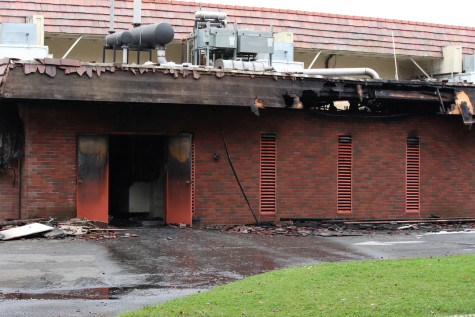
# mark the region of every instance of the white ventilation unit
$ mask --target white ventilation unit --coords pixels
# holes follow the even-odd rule
[[[442,48],[443,58],[441,61],[437,61],[434,65],[434,69],[433,73],[436,75],[462,73],[462,46],[447,46]]]
[[[467,73],[474,72],[475,72],[475,55],[466,55],[464,56],[463,57],[463,72]]]
[[[463,64],[462,62],[463,73],[458,73],[453,75],[453,77],[446,77],[450,82],[461,83],[470,83],[475,84],[475,55],[465,55],[467,56],[463,56]]]

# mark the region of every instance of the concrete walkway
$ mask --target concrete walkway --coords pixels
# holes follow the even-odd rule
[[[33,311],[35,316],[113,316],[119,313],[198,292],[248,276],[276,269],[313,263],[370,259],[439,256],[458,254],[475,254],[475,232],[444,234],[432,234],[413,232],[394,235],[382,233],[373,235],[342,237],[290,237],[224,233],[186,229],[154,228],[141,228],[131,230],[140,237],[113,240],[91,241],[76,239],[50,240],[34,239],[0,242],[0,316],[31,316]]]

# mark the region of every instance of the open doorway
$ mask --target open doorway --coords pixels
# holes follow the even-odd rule
[[[173,136],[147,135],[78,135],[77,215],[94,221],[121,223],[120,219],[133,220],[162,220],[168,224],[181,224],[192,225],[192,196],[193,188],[192,165],[192,133],[181,133]]]
[[[166,153],[167,137],[158,135],[109,135],[109,218],[113,223],[128,220],[163,220],[165,206],[164,191],[166,179]]]

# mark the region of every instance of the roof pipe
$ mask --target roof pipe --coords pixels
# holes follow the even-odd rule
[[[134,0],[133,7],[133,23],[132,23],[134,27],[138,27],[141,26],[141,0]]]
[[[332,69],[308,69],[302,70],[303,74],[311,75],[332,76],[337,76],[335,77],[344,76],[363,76],[365,75],[370,77],[373,79],[381,79],[378,73],[374,70],[370,68],[334,68]]]
[[[114,26],[114,16],[115,4],[115,0],[110,0],[110,24],[109,31],[107,31],[111,34],[115,33]]]
[[[195,14],[195,18],[198,19],[211,19],[222,20],[226,20],[227,16],[226,13],[222,12],[218,12],[202,11],[196,11]]]

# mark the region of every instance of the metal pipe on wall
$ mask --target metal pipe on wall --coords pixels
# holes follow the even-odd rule
[[[137,27],[141,25],[141,0],[134,0],[133,15],[133,23],[132,23],[134,27]]]
[[[209,19],[222,20],[226,20],[227,16],[226,13],[222,12],[200,11],[196,11],[195,14],[195,18],[198,19]]]
[[[167,64],[166,55],[165,49],[162,48],[158,46],[156,47],[157,51],[157,63],[160,64]]]
[[[110,34],[115,33],[114,28],[114,18],[115,2],[114,0],[110,0],[110,24],[109,31],[108,31]]]
[[[22,160],[21,156],[18,160],[19,179],[18,182],[19,189],[18,202],[18,219],[22,219],[21,209],[22,209],[22,169]]]
[[[302,70],[303,74],[311,75],[332,76],[363,76],[365,75],[370,77],[373,79],[380,79],[379,74],[374,70],[370,68],[335,68],[331,69],[308,69]]]
[[[62,59],[65,59],[74,48],[77,44],[83,37],[83,35],[81,35],[72,45],[67,52],[63,55]]]
[[[259,221],[251,205],[242,185],[236,172],[230,156],[226,141],[224,134],[224,130],[222,129],[221,129],[221,133],[225,149],[227,155],[228,161],[232,170],[236,180],[240,188],[242,194],[255,220],[257,226],[258,224],[259,226]]]
[[[319,51],[314,58],[310,64],[307,69],[311,69],[314,64],[322,52],[323,51]]]

